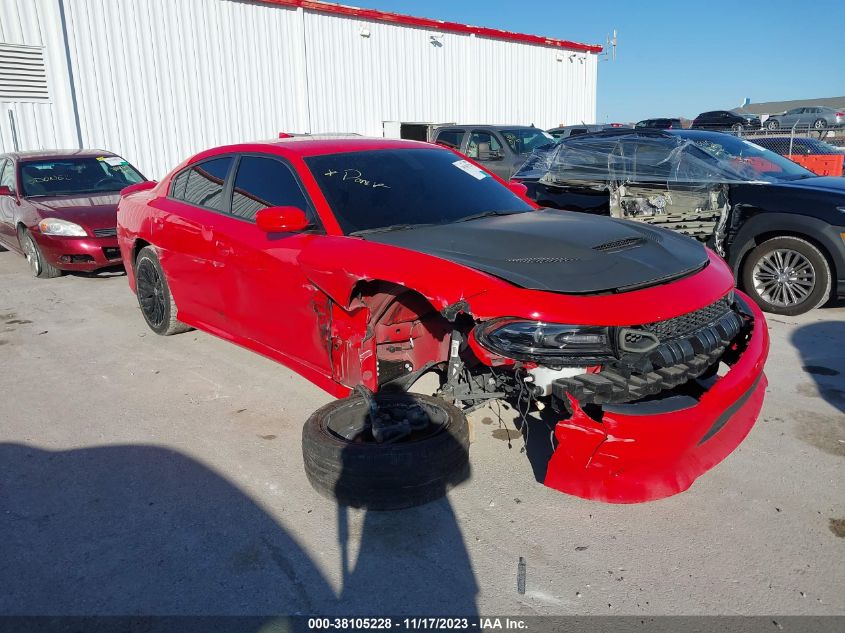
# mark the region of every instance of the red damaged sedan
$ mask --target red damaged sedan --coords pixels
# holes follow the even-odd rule
[[[339,398],[362,386],[376,393],[406,388],[426,372],[438,372],[441,398],[470,409],[494,398],[555,412],[554,449],[545,476],[546,485],[571,494],[613,502],[639,502],[685,491],[697,477],[727,456],[745,438],[761,410],[766,384],[763,368],[770,342],[761,310],[736,289],[726,263],[693,239],[635,222],[535,207],[520,192],[449,149],[409,141],[299,138],[215,148],[190,158],[159,183],[144,183],[125,189],[118,208],[118,240],[130,281],[149,327],[163,335],[195,326],[280,361]]]
[[[26,256],[34,276],[41,278],[59,277],[63,271],[92,271],[122,264],[116,238],[116,210],[119,190],[145,180],[143,176],[123,158],[101,150],[68,150],[23,152],[0,155],[0,245]]]

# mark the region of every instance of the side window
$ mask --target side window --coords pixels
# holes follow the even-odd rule
[[[441,130],[438,134],[435,140],[436,143],[455,149],[460,150],[462,138],[464,134],[464,130]]]
[[[13,191],[15,190],[14,165],[10,160],[7,159],[0,161],[0,186],[6,186]]]
[[[231,210],[232,215],[249,220],[253,220],[257,212],[262,209],[275,206],[293,206],[308,212],[309,205],[294,175],[288,166],[276,159],[253,156],[243,156],[239,163],[233,187]]]
[[[502,152],[502,147],[494,135],[488,132],[480,131],[473,131],[468,142],[466,153],[467,157],[483,161],[494,159],[496,157],[501,158]]]
[[[221,211],[225,209],[223,197],[223,192],[227,175],[233,161],[232,156],[209,160],[196,165],[187,171],[187,178],[184,193],[181,199],[190,204],[207,207]]]
[[[170,190],[170,196],[177,199],[183,200],[185,196],[185,190],[190,169],[181,172],[174,177],[171,183]]]

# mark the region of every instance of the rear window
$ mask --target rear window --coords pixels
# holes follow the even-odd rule
[[[89,194],[119,191],[125,187],[145,180],[143,176],[120,156],[104,156],[50,160],[28,161],[20,164],[21,194],[30,197]]]

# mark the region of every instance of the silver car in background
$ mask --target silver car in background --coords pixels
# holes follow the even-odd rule
[[[845,109],[837,109],[820,106],[794,108],[782,114],[769,116],[763,124],[765,129],[772,130],[783,128],[809,128],[820,130],[845,126]]]

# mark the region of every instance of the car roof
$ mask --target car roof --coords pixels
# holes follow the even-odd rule
[[[461,128],[481,128],[499,131],[504,130],[541,129],[533,125],[501,125],[479,124],[449,124],[447,125],[438,126],[435,131],[446,129]]]
[[[258,152],[302,156],[302,157],[352,152],[394,149],[430,149],[448,151],[435,144],[419,141],[397,139],[339,136],[296,136],[291,137],[249,142],[230,145],[219,146],[202,151],[191,157],[187,162],[192,163],[216,155],[228,153]]]
[[[0,158],[6,157],[21,161],[39,159],[57,159],[80,158],[96,156],[112,156],[116,154],[107,150],[95,149],[57,149],[55,150],[40,150],[9,152],[4,154],[0,154]]]

